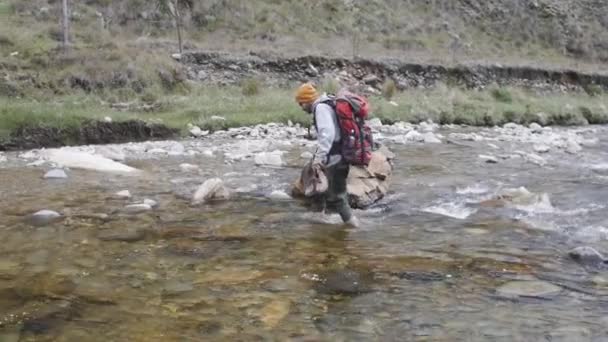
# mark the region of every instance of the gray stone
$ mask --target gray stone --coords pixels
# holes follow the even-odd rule
[[[146,198],[145,200],[144,198],[143,204],[149,205],[150,207],[154,208],[158,206],[158,202],[154,200]]]
[[[63,169],[53,169],[49,171],[45,173],[46,174],[42,177],[45,179],[67,179],[68,177],[66,173]]]
[[[152,210],[152,207],[151,206],[147,204],[142,203],[140,204],[135,204],[127,205],[125,208],[126,211],[130,213],[139,213],[148,211]]]
[[[226,200],[230,198],[230,192],[224,185],[223,181],[218,178],[214,178],[206,181],[197,189],[193,196],[192,201],[193,204],[198,204],[218,200]]]
[[[48,210],[42,210],[37,212],[30,216],[30,223],[36,226],[43,226],[57,221],[61,218],[60,214],[54,211]]]
[[[593,248],[586,246],[582,246],[573,249],[568,252],[568,254],[572,259],[581,264],[587,266],[599,267],[605,265],[607,261],[606,260],[603,255]]]
[[[536,153],[546,153],[550,151],[550,147],[547,145],[541,144],[537,144],[539,145],[534,145],[534,147],[533,148]]]
[[[279,167],[285,165],[282,159],[283,151],[274,151],[272,152],[263,152],[256,155],[254,159],[255,164],[259,166],[266,166]]]
[[[116,192],[115,195],[118,198],[124,199],[128,199],[131,198],[131,194],[129,190],[121,190],[123,191]]]
[[[529,129],[533,132],[531,133],[542,133],[543,129],[542,126],[537,123],[532,123],[529,125]]]
[[[498,159],[495,157],[491,155],[479,155],[478,157],[483,160],[487,163],[494,163],[494,164],[498,163]]]
[[[288,194],[283,191],[277,190],[269,194],[268,197],[269,198],[273,200],[290,200],[291,198]]]

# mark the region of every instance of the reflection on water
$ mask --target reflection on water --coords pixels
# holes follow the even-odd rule
[[[410,146],[398,148],[393,192],[377,209],[359,213],[365,226],[353,231],[311,212],[298,201],[270,201],[264,195],[288,185],[298,173],[297,169],[253,169],[246,161],[227,166],[218,159],[175,158],[158,161],[140,160],[133,164],[147,171],[143,176],[131,177],[72,170],[68,180],[50,181],[41,179],[42,169],[20,167],[0,168],[0,240],[0,341],[216,341],[237,340],[350,341],[354,340],[421,341],[487,340],[492,341],[571,341],[600,340],[606,336],[608,277],[601,269],[591,273],[566,258],[564,252],[579,243],[573,227],[600,227],[607,222],[599,204],[606,202],[606,182],[580,172],[577,165],[540,169],[505,163],[489,167],[476,159],[482,148],[445,145],[429,147]],[[186,198],[206,177],[219,175],[233,188],[257,184],[256,188],[228,202],[192,207]],[[521,187],[550,196],[554,211],[523,211],[507,205],[479,205],[503,187]],[[27,224],[27,216],[41,209],[55,210],[64,216],[60,221],[40,228]],[[125,205],[149,198],[160,204],[152,211],[135,214],[124,211]],[[524,285],[534,280],[559,286],[558,293],[534,295]],[[505,297],[499,289],[511,281],[523,281],[521,290],[522,297]],[[201,165],[201,174],[181,172],[177,165],[184,162]],[[466,210],[467,215],[447,215],[431,207]],[[115,198],[114,193],[128,188],[134,197],[128,200]],[[596,236],[594,246],[608,251],[608,245]]]

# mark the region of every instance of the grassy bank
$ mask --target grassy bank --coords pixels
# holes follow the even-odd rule
[[[166,95],[146,96],[132,103],[132,109],[123,111],[115,110],[99,96],[85,94],[35,99],[0,98],[0,137],[5,138],[16,129],[23,126],[40,127],[75,127],[88,120],[102,120],[107,116],[116,121],[137,119],[179,129],[186,134],[187,123],[192,123],[204,129],[214,130],[272,122],[292,122],[310,125],[310,118],[297,107],[293,100],[293,91],[289,89],[264,89],[249,85],[245,87],[220,87],[202,86],[193,88],[185,95]],[[431,90],[412,90],[394,93],[390,101],[380,95],[370,97],[375,115],[387,123],[399,121],[416,122],[429,119],[446,124],[450,123],[480,126],[490,126],[511,122],[524,123],[536,122],[546,125],[571,125],[608,123],[608,94],[602,93],[592,96],[584,93],[551,94],[541,95],[515,88],[492,88],[481,91],[466,90],[441,86]],[[137,110],[138,106],[153,102],[155,111]],[[220,116],[226,120],[213,120],[213,116]]]

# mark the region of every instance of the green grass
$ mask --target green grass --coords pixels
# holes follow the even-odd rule
[[[396,107],[378,97],[373,100],[374,112],[376,116],[387,122],[403,121],[416,122],[430,118],[437,122],[474,125],[479,126],[490,126],[513,122],[524,124],[535,122],[545,125],[572,125],[588,123],[596,124],[603,123],[608,123],[608,94],[604,93],[592,96],[585,93],[551,94],[538,95],[521,89],[513,88],[496,88],[484,91],[465,90],[443,86],[439,86],[432,90],[412,90],[398,94],[392,99],[400,106]]]
[[[117,111],[111,109],[107,103],[101,103],[99,96],[82,94],[78,95],[42,98],[38,100],[0,97],[0,137],[5,137],[19,126],[74,127],[86,120],[100,120],[107,116],[116,121],[135,119],[164,124],[172,128],[177,128],[186,133],[187,124],[192,123],[204,129],[216,130],[274,122],[292,122],[310,126],[311,118],[294,103],[292,89],[261,88],[258,95],[244,96],[240,87],[201,86],[192,88],[187,95],[169,95],[157,94],[146,96],[160,104],[161,109],[155,112]],[[392,99],[398,106],[390,103],[381,96],[370,97],[374,116],[388,123],[400,121],[415,122],[431,119],[437,122],[486,126],[515,122],[524,124],[536,122],[546,125],[568,125],[590,123],[594,124],[608,123],[608,94],[604,93],[591,96],[585,93],[538,95],[516,88],[500,89],[500,93],[509,94],[511,101],[507,102],[500,96],[496,98],[496,89],[476,91],[440,86],[431,90],[412,90],[396,93]],[[221,116],[226,120],[213,120],[211,116]]]

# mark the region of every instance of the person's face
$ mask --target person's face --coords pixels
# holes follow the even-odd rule
[[[299,105],[305,112],[310,114],[312,111],[312,103],[306,103],[300,102]]]

